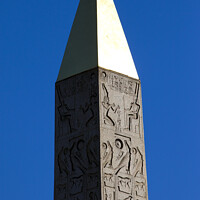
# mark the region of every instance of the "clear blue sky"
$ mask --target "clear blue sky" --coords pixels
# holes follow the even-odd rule
[[[200,84],[200,0],[136,0],[115,0],[116,4],[142,84],[146,151],[149,194],[149,200],[200,200],[199,190],[200,170]],[[78,0],[0,0],[0,130],[0,200],[53,200],[54,147],[54,86],[78,3]]]

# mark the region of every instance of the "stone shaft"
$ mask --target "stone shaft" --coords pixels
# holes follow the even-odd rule
[[[76,75],[56,83],[55,88],[56,100],[55,113],[55,173],[54,200],[148,200],[144,140],[141,91],[140,81],[112,71],[106,70],[102,68],[95,68],[93,69]]]

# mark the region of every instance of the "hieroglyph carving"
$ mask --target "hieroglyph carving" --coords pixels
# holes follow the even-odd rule
[[[100,89],[100,99],[101,103],[100,110],[100,116],[101,126],[100,130],[101,134],[101,157],[102,159],[101,164],[102,174],[103,200],[147,200],[147,186],[146,175],[145,158],[143,134],[142,114],[141,95],[140,82],[138,81],[107,70],[100,69],[99,75],[100,79],[99,87]]]
[[[117,110],[120,109],[119,105],[117,106],[113,103],[111,103],[109,98],[109,94],[106,87],[105,86],[104,82],[102,85],[102,90],[103,88],[104,95],[102,103],[103,107],[103,114],[104,124],[108,124],[109,125],[114,126],[116,125],[116,121],[112,116],[112,114],[116,114]]]
[[[60,127],[62,134],[65,131],[66,134],[68,134],[75,130],[73,123],[74,114],[75,109],[73,108],[69,108],[62,93],[61,92],[60,85],[57,85],[56,88],[57,95],[59,104],[58,104],[57,108],[59,115],[60,120],[59,121],[59,129]]]
[[[96,69],[70,78],[60,82],[56,83],[56,133],[55,140],[56,138],[55,151],[55,200],[81,200],[85,199],[92,200],[100,200],[100,141],[99,128],[98,120],[99,122],[98,93],[98,74]]]
[[[139,115],[140,105],[136,102],[138,102],[138,99],[139,85],[140,84],[136,83],[135,90],[135,96],[133,97],[133,101],[131,101],[130,106],[128,108],[124,108],[125,112],[125,124],[126,122],[125,128],[135,133],[139,133]]]
[[[55,200],[148,200],[146,171],[142,115],[141,86],[139,80],[132,79],[117,73],[97,68],[56,83],[55,93],[56,95],[56,104],[55,111],[56,115],[55,156]]]

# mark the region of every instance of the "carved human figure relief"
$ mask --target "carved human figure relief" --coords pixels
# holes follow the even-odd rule
[[[116,113],[118,109],[120,109],[119,105],[117,106],[116,107],[115,103],[110,103],[109,94],[107,89],[104,83],[103,82],[102,87],[104,96],[103,99],[102,103],[103,109],[103,116],[104,124],[111,125],[111,126],[115,126],[116,123],[114,119],[111,117],[110,112]]]
[[[69,108],[61,92],[60,85],[57,85],[56,88],[57,93],[59,101],[59,106],[57,107],[60,118],[60,126],[63,126],[59,128],[63,128],[64,132],[68,133],[67,134],[71,133],[77,129],[75,129],[74,120],[75,108]]]
[[[139,133],[139,115],[140,105],[136,102],[138,102],[139,84],[136,83],[135,91],[135,95],[133,97],[133,102],[132,100],[130,104],[127,108],[123,109],[125,110],[125,129],[129,130],[130,131],[135,133]]]
[[[87,126],[85,127],[91,127],[97,124],[98,116],[98,93],[97,95],[98,88],[97,90],[98,86],[96,79],[96,75],[95,73],[91,73],[89,79],[89,96],[88,101],[83,104],[81,104],[79,108],[83,114],[82,118],[81,119],[81,123],[82,121],[81,127]]]
[[[99,69],[99,84],[97,77],[97,72],[84,74],[72,77],[74,84],[63,83],[59,82],[56,87],[56,112],[57,116],[56,121],[56,128],[57,132],[56,143],[56,173],[55,182],[56,200],[102,200],[148,200],[147,187],[144,146],[143,141],[140,136],[143,134],[142,123],[142,110],[139,81],[124,76],[110,71]],[[62,130],[60,135],[59,130]]]
[[[96,124],[97,124],[97,97],[92,95],[91,97],[90,95],[89,103],[86,103],[83,107],[81,104],[80,108],[82,111],[84,115],[84,117],[87,119],[84,119],[85,126],[88,127],[91,125],[92,126]]]
[[[147,200],[147,195],[146,178],[144,160],[144,143],[142,136],[143,132],[142,123],[142,116],[141,111],[142,111],[140,91],[140,85],[139,81],[128,78],[119,74],[112,72],[101,70],[100,75],[101,85],[100,89],[101,95],[101,109],[102,115],[101,115],[103,124],[102,129],[103,140],[101,144],[102,160],[102,176],[103,182],[104,200],[108,199],[123,200]],[[117,104],[119,107],[114,114]],[[114,102],[115,107],[112,107]],[[111,126],[104,126],[109,125]]]
[[[55,200],[78,200],[89,199],[100,200],[100,159],[100,144],[98,124],[99,118],[98,78],[97,69],[79,75],[71,77],[56,84],[56,129],[55,165]]]

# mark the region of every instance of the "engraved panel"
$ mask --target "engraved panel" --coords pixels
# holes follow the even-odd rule
[[[56,125],[55,142],[55,185],[54,200],[81,200],[85,199],[92,200],[100,200],[100,143],[99,118],[99,110],[98,74],[97,69],[95,69],[72,77],[60,82],[56,83],[55,89],[56,99],[56,105],[55,110],[56,116],[55,127]]]
[[[57,83],[55,88],[56,100],[56,105],[55,109],[56,117],[55,126],[56,124],[55,147],[55,186],[54,199],[57,200],[121,200],[148,200],[144,141],[143,128],[142,109],[141,90],[140,81],[107,70],[99,69],[91,70]]]
[[[109,199],[118,200],[148,200],[147,189],[144,143],[141,96],[141,90],[140,81],[132,79],[117,73],[106,70],[100,69],[99,71],[100,105],[100,121],[101,143],[101,157],[102,183],[103,199],[105,200]]]

